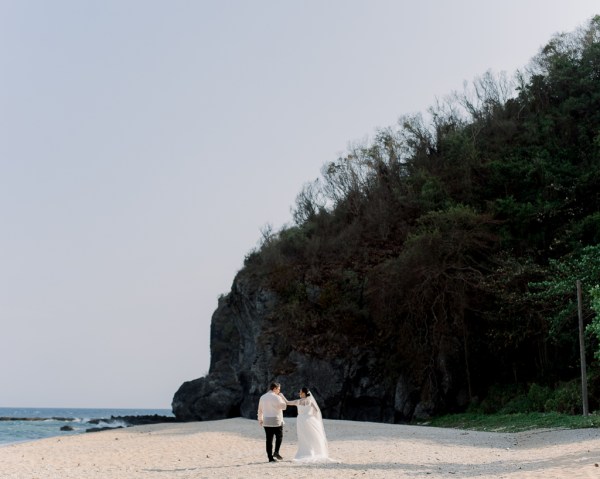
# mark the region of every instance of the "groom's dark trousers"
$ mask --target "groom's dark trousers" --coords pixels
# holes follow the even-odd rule
[[[269,460],[273,459],[273,437],[275,437],[275,449],[274,453],[277,455],[279,452],[283,437],[283,425],[278,427],[264,427],[265,432],[266,436],[266,450]]]

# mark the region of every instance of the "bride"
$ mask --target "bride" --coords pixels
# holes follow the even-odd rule
[[[328,455],[328,447],[320,409],[307,387],[303,387],[299,393],[300,399],[289,401],[286,400],[287,405],[297,406],[298,410],[297,423],[298,449],[293,461],[304,462],[333,462]]]

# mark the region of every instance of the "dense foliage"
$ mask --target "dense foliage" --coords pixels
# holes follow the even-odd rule
[[[282,299],[271,320],[287,322],[281,346],[328,357],[350,354],[358,348],[372,348],[385,357],[385,377],[411,373],[414,383],[434,391],[447,387],[435,371],[443,367],[461,371],[471,402],[487,397],[491,386],[538,384],[551,389],[580,375],[575,279],[583,280],[589,359],[599,354],[600,270],[600,15],[576,32],[555,36],[514,80],[487,73],[465,91],[430,109],[427,114],[402,118],[398,125],[378,132],[370,143],[352,148],[348,154],[324,166],[320,179],[303,187],[293,212],[295,224],[275,233],[266,229],[261,246],[246,257],[245,270],[260,277]],[[592,378],[590,407],[598,407],[600,387]]]

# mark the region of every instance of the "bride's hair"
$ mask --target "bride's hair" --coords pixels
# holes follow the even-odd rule
[[[311,396],[311,394],[308,388],[306,387],[302,387],[301,390],[307,397],[310,396]]]

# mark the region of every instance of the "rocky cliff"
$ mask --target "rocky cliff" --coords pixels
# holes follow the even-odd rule
[[[325,418],[387,422],[404,422],[414,418],[425,418],[448,403],[458,404],[465,401],[464,390],[456,394],[451,373],[447,370],[448,358],[440,358],[438,362],[438,375],[443,386],[441,392],[415,383],[415,375],[409,371],[392,378],[384,375],[385,353],[356,345],[338,357],[325,358],[318,354],[298,350],[286,341],[285,322],[274,322],[271,314],[278,303],[278,297],[250,275],[242,271],[235,279],[230,293],[220,299],[211,324],[211,364],[208,376],[184,383],[174,396],[172,405],[175,416],[183,420],[212,420],[240,416],[255,419],[258,400],[273,380],[282,383],[282,392],[293,399],[300,387],[307,386],[313,391],[321,406]]]
[[[589,286],[599,283],[600,201],[600,81],[600,15],[572,34],[556,36],[538,53],[510,99],[511,83],[487,74],[477,80],[472,91],[429,110],[430,122],[419,115],[404,116],[397,126],[379,130],[373,139],[324,165],[322,177],[302,188],[293,211],[294,224],[275,233],[265,229],[260,248],[249,254],[228,295],[221,300],[212,320],[211,340],[212,360],[208,376],[183,384],[173,399],[173,412],[181,419],[214,419],[234,416],[255,417],[258,399],[273,379],[282,383],[284,393],[293,397],[300,386],[310,386],[328,418],[399,422],[462,409],[480,399],[481,411],[500,411],[510,402],[528,411],[527,392],[532,385],[554,385],[578,379],[580,357],[576,322],[567,321],[578,310],[571,291],[577,277]],[[598,332],[598,320],[587,298],[585,315]],[[586,351],[591,356],[599,354],[597,340]]]

